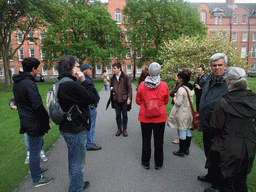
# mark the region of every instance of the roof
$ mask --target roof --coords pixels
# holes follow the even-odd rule
[[[231,5],[227,3],[192,3],[192,5],[198,8],[200,5],[201,4],[205,4],[209,7],[211,11],[210,11],[211,13],[218,12],[223,12],[225,13],[225,17],[231,17],[232,13],[232,11],[238,8],[243,8],[248,10],[249,12],[249,17],[256,17],[256,3],[237,3],[233,5]]]

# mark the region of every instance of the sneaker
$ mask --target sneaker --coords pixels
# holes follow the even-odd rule
[[[41,177],[41,178],[38,182],[34,183],[34,187],[38,187],[49,184],[52,182],[53,182],[54,178],[50,177]]]
[[[29,163],[29,159],[30,153],[28,150],[27,155],[27,156],[25,160],[25,164],[28,164]]]
[[[43,150],[42,150],[40,154],[40,157],[44,163],[45,162],[48,160]]]
[[[83,184],[83,190],[87,189],[90,185],[90,182],[89,181],[85,181]]]

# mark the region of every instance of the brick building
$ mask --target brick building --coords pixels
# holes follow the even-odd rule
[[[256,3],[251,4],[245,3],[240,3],[236,4],[234,0],[226,0],[226,3],[193,3],[194,6],[197,7],[200,14],[201,21],[209,28],[208,33],[210,34],[220,30],[227,34],[229,39],[237,42],[238,49],[241,53],[241,57],[246,57],[248,54],[247,61],[251,66],[251,68],[256,68]],[[10,62],[12,74],[17,74],[22,69],[21,62],[24,57],[35,57],[42,61],[44,57],[42,53],[40,46],[43,46],[40,43],[43,38],[42,30],[39,29],[30,33],[30,36],[35,38],[34,42],[27,40],[17,52],[14,58]],[[125,0],[102,0],[112,17],[125,32],[122,10],[125,5]],[[132,75],[134,69],[131,59],[132,51],[130,48],[123,63],[123,71],[128,74]],[[56,79],[58,72],[54,66],[49,70],[43,70],[43,61],[38,73],[42,73],[45,77],[45,79]],[[12,34],[12,42],[14,49],[20,43],[22,38],[20,33],[17,31]],[[102,71],[102,66],[100,63],[95,65],[95,73],[96,77],[101,77]],[[4,70],[1,55],[0,58],[0,80],[4,79]],[[140,75],[142,68],[135,68],[136,76]],[[111,66],[107,66],[106,69],[110,75],[112,72]],[[114,58],[112,62],[115,62]]]

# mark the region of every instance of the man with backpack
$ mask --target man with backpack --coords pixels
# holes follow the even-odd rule
[[[59,83],[59,87],[57,96],[59,100],[59,104],[64,112],[69,112],[69,116],[61,122],[59,127],[61,135],[63,136],[67,145],[68,151],[68,161],[69,177],[70,181],[69,186],[69,192],[73,191],[80,192],[89,187],[90,184],[89,181],[83,182],[83,169],[85,161],[86,145],[86,130],[90,130],[90,120],[89,105],[97,102],[97,92],[93,85],[90,81],[86,80],[83,74],[80,69],[79,61],[76,57],[71,55],[67,55],[60,59],[58,63],[59,80],[61,81],[64,78],[70,78],[70,81],[66,81],[60,84]],[[72,105],[77,107],[73,107],[71,110]],[[78,79],[81,83],[77,82]]]
[[[27,133],[29,138],[29,146],[30,152],[29,165],[32,179],[35,187],[39,187],[51,183],[53,180],[53,178],[43,177],[42,173],[46,173],[47,169],[40,169],[40,152],[42,148],[43,144],[43,136],[50,129],[49,124],[49,117],[45,109],[34,78],[37,74],[37,70],[39,65],[40,65],[40,61],[35,58],[28,57],[30,58],[26,58],[22,61],[22,65],[24,72],[14,76],[13,78],[14,82],[13,89],[15,100],[19,114],[20,122],[20,134]]]

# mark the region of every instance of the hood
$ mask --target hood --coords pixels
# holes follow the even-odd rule
[[[13,76],[13,80],[16,84],[17,83],[25,79],[32,79],[30,80],[35,81],[35,78],[29,73],[31,72],[24,72],[17,75],[15,75]]]
[[[254,93],[250,90],[245,90],[247,91],[233,91],[229,92],[225,95],[223,97],[233,108],[234,110],[235,108],[234,114],[235,116],[235,113],[239,113],[242,116],[251,117],[255,117],[256,115],[256,94]]]
[[[145,86],[153,88],[155,88],[159,85],[161,80],[160,75],[158,76],[147,76],[144,81]]]

